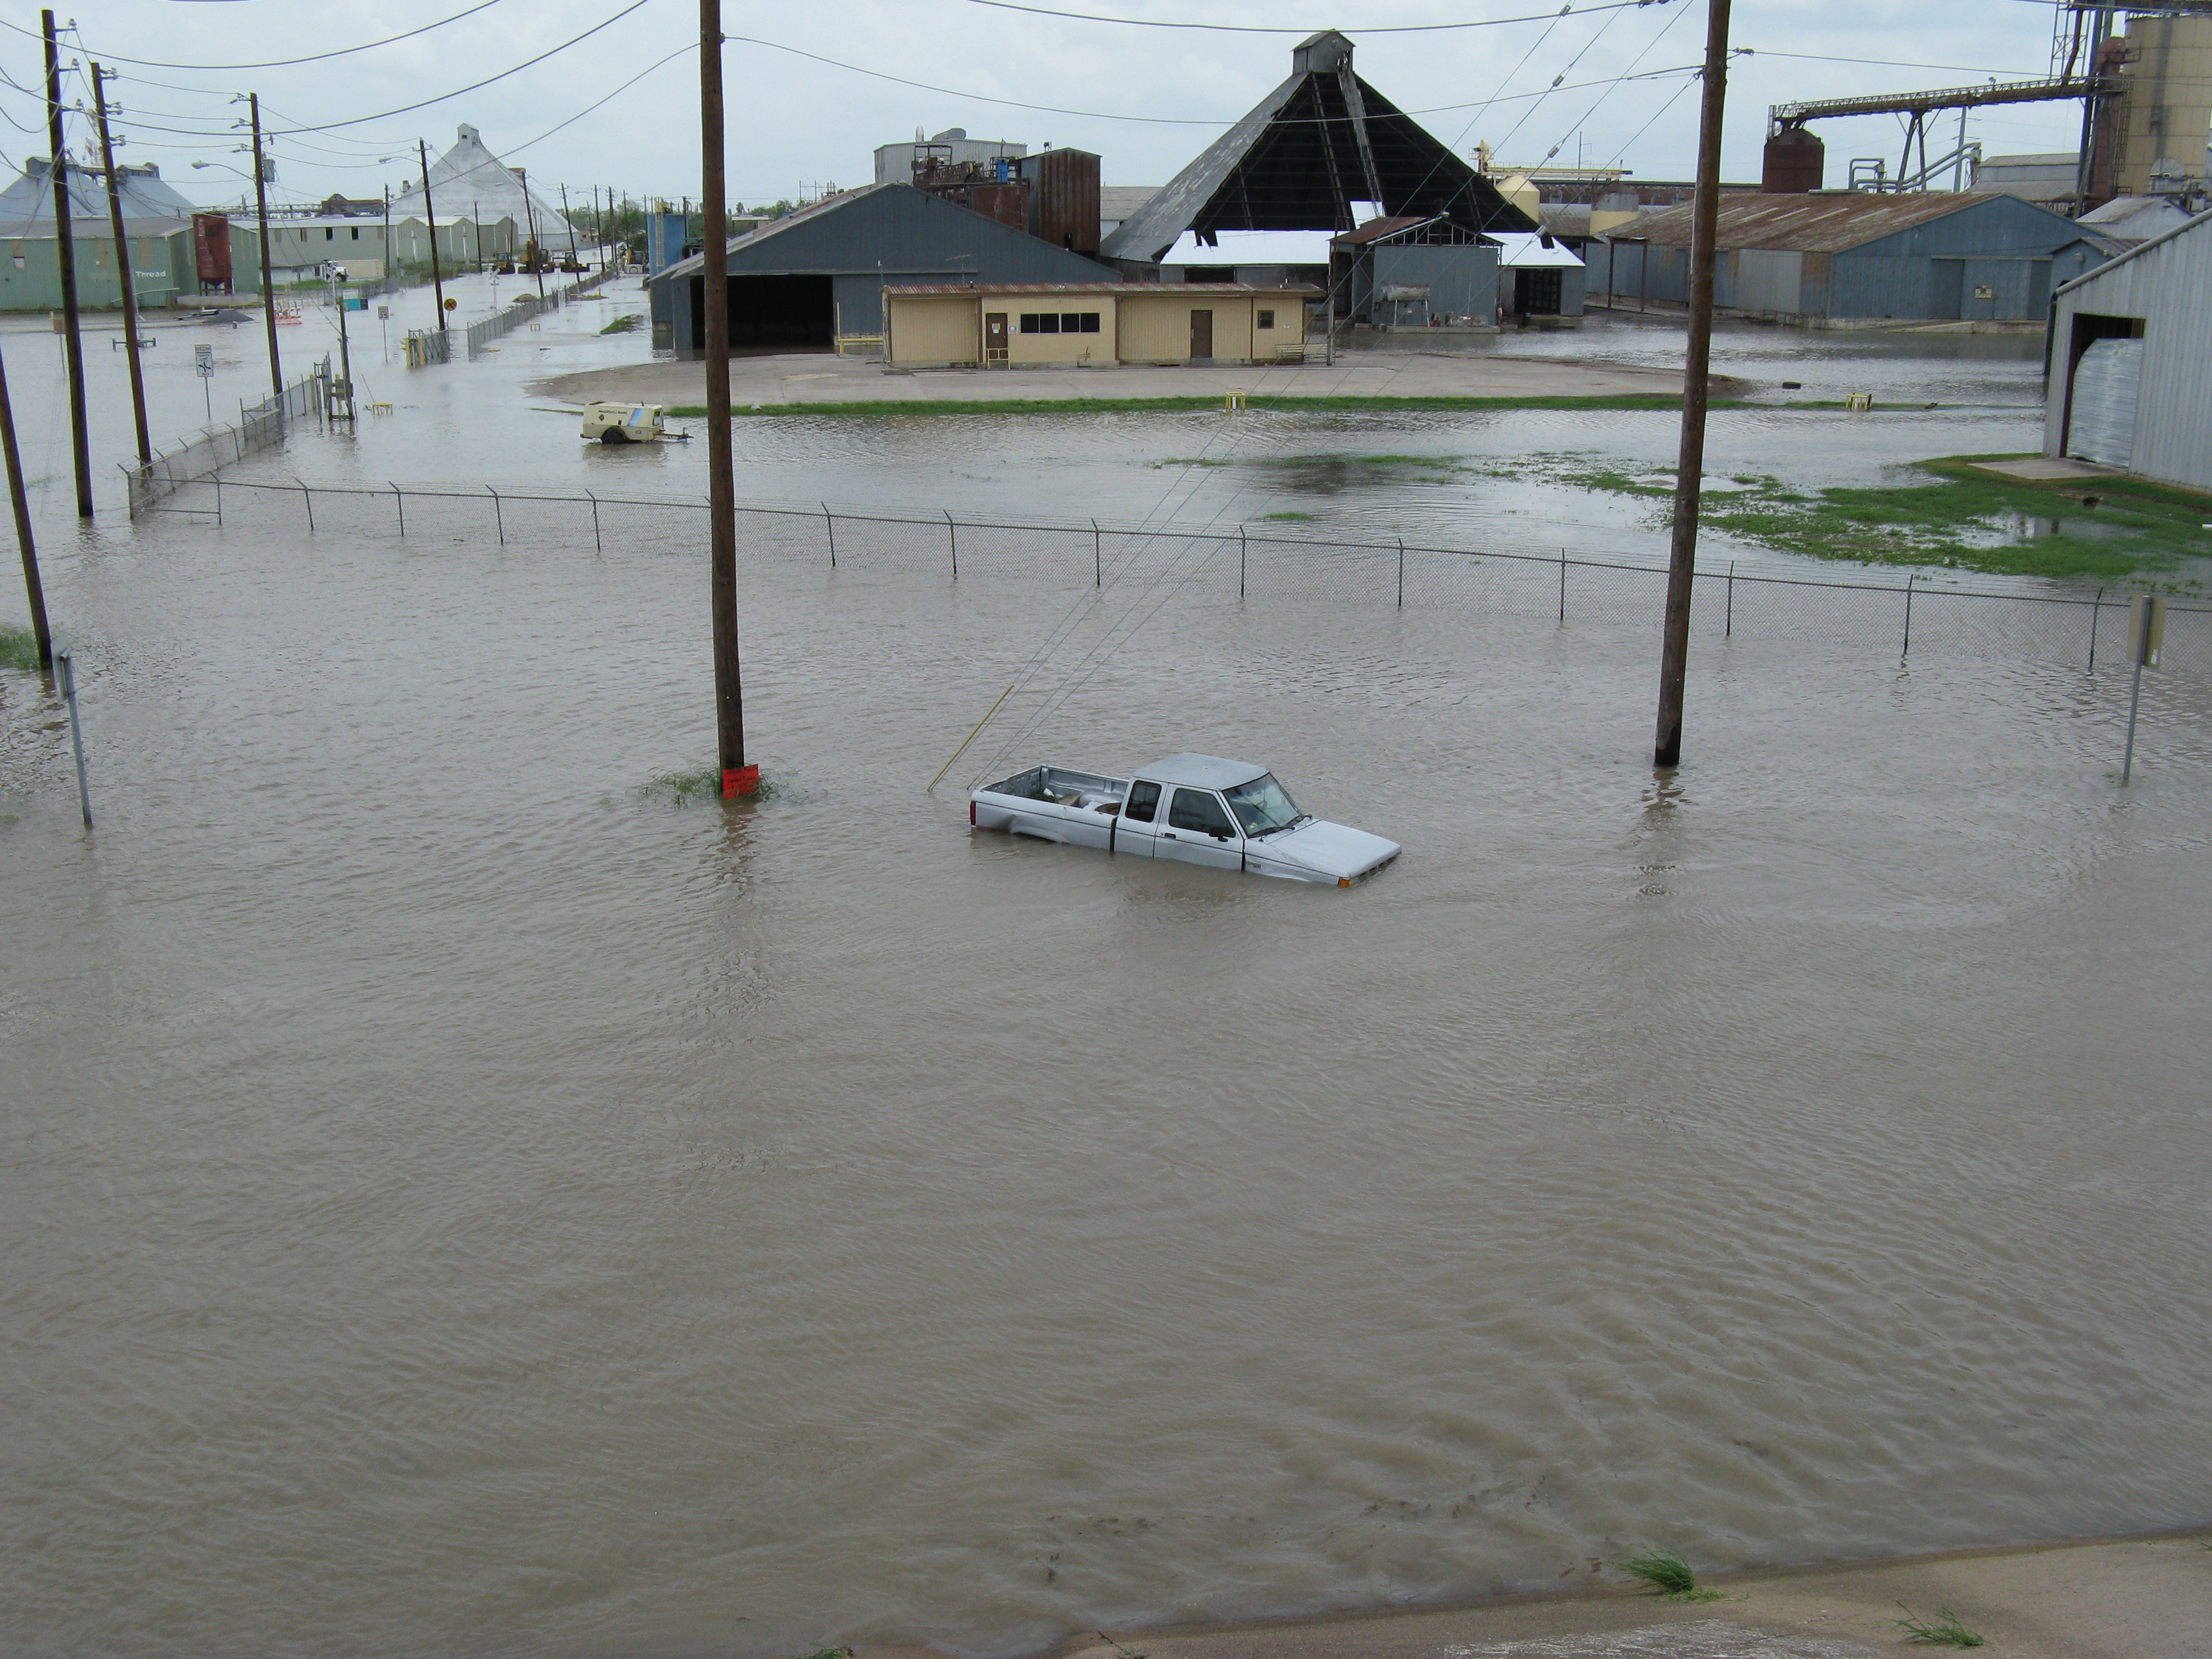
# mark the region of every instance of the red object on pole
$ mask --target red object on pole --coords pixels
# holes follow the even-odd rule
[[[727,255],[722,52],[720,0],[701,0],[701,94],[703,212],[702,287],[710,508],[710,589],[719,757],[725,799],[751,794],[758,787],[759,769],[745,761],[735,573],[734,494],[727,307]]]
[[[1662,653],[1654,763],[1663,769],[1676,767],[1680,757],[1687,658],[1709,395],[1721,149],[1730,0],[1710,0],[1689,276],[1689,314],[1680,453],[1662,638]]]

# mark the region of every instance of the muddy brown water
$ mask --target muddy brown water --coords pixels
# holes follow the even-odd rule
[[[52,589],[82,652],[97,830],[80,831],[59,715],[33,677],[0,673],[0,1176],[9,1465],[0,1648],[21,1654],[796,1654],[828,1643],[923,1638],[969,1656],[1023,1655],[1073,1631],[1542,1588],[1650,1543],[1712,1567],[2173,1525],[2203,1518],[2204,1202],[2212,724],[2201,676],[2152,678],[2137,784],[2114,787],[2125,685],[2117,668],[1930,640],[1902,665],[1875,628],[1700,634],[1686,769],[1651,775],[1650,629],[1626,597],[1571,614],[1286,589],[1237,602],[1216,568],[1170,597],[1012,757],[1118,768],[1191,746],[1273,765],[1307,808],[1405,842],[1386,876],[1346,893],[969,835],[959,790],[921,787],[1046,630],[1086,602],[1066,574],[980,549],[957,586],[934,562],[856,542],[834,574],[799,531],[747,545],[749,716],[775,793],[755,805],[678,805],[651,781],[708,759],[704,592],[691,519],[641,519],[597,556],[573,518],[529,520],[504,550],[459,508],[391,531],[332,507],[313,536],[276,499],[215,527],[178,518],[98,529],[56,550]]]

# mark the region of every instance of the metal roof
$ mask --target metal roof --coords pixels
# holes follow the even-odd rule
[[[1789,193],[1723,196],[1718,203],[1717,250],[1762,249],[1838,253],[1992,201],[2017,199],[1993,191],[1956,193]],[[1646,215],[1613,235],[1666,246],[1689,246],[1694,206],[1688,204]]]
[[[1219,789],[1234,787],[1267,775],[1268,769],[1230,759],[1188,752],[1171,756],[1139,769],[1137,776],[1169,784]]]
[[[1012,283],[890,284],[890,290],[897,295],[1096,295],[1173,296],[1193,295],[1226,296],[1265,295],[1306,295],[1320,294],[1320,289],[1308,285],[1266,286],[1238,283]]]
[[[2101,264],[2061,285],[2054,292],[2054,296],[2063,295],[2094,280],[2128,261],[2135,258],[2179,236],[2212,222],[2212,210],[2192,217],[2187,222],[2136,245]]]
[[[430,202],[463,217],[490,223],[501,217],[511,217],[519,228],[533,231],[541,246],[576,249],[576,234],[558,207],[489,150],[477,128],[464,123],[458,126],[456,143],[431,163],[428,178]],[[422,217],[424,192],[420,180],[392,201],[392,217]]]

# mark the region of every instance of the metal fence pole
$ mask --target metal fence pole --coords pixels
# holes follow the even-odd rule
[[[1913,596],[1915,589],[1916,576],[1909,573],[1905,594],[1905,602],[1903,644],[1900,658],[1909,657]]]
[[[497,528],[499,543],[502,547],[505,544],[503,524],[503,509],[499,494],[494,487],[487,485],[495,504],[495,523]]]
[[[394,481],[386,481],[391,483],[393,491],[398,522],[398,534],[403,539],[405,536],[404,500],[403,493]]]
[[[603,552],[603,541],[601,536],[599,507],[595,494],[587,489],[586,493],[591,501],[595,545],[595,552]]]
[[[2135,656],[2121,785],[2126,787],[2130,782],[2143,665],[2143,653],[2140,647],[2133,653]],[[61,653],[57,653],[58,661]]]
[[[952,577],[957,580],[958,576],[957,528],[949,510],[945,510],[945,516],[947,523]]]
[[[1100,529],[1095,518],[1091,520],[1093,532],[1094,550],[1094,588],[1103,587],[1103,546]]]
[[[222,523],[222,482],[218,474],[214,480],[214,486],[216,503],[216,514],[220,527]]]
[[[1559,625],[1564,626],[1566,589],[1567,556],[1566,550],[1563,548],[1560,556],[1558,599],[1558,621]]]
[[[67,705],[80,796],[81,811],[84,825],[89,830],[94,822],[90,809],[72,653],[64,648],[54,651],[53,660],[61,691]]]
[[[1240,553],[1239,581],[1239,593],[1240,600],[1246,596],[1249,548],[1246,526],[1240,525],[1239,532]]]
[[[303,481],[295,478],[301,489],[308,528],[312,536],[315,532],[315,526],[312,502],[312,492]]]
[[[1405,549],[1401,536],[1396,538],[1397,549],[1397,580],[1396,607],[1402,611],[1404,601]]]
[[[2101,599],[2106,587],[2100,586],[2092,602],[2092,630],[2089,645],[2087,669],[2094,670],[2095,661],[2099,623],[2100,619]]]
[[[830,562],[833,569],[836,568],[838,561],[835,537],[834,517],[826,503],[822,503],[828,543]]]
[[[1727,576],[1724,623],[1724,637],[1732,637],[1733,589],[1736,562],[1731,559]]]

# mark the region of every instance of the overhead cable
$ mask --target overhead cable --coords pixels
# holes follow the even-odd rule
[[[318,62],[374,49],[426,33],[501,3],[501,0],[480,0],[478,3],[450,16],[382,40],[295,58],[234,64],[187,64],[142,59],[94,49],[77,37],[78,49],[105,62],[121,62],[143,66],[188,70],[226,71],[282,67]],[[33,39],[44,40],[40,33],[1,20],[0,25]]]
[[[1583,14],[1674,3],[1674,0],[1608,0],[1607,3],[1577,7],[1570,3],[1558,10],[1525,15],[1448,23],[1367,27],[1326,26],[1322,29],[1273,26],[1243,26],[1132,18],[1061,10],[1020,3],[1013,0],[969,0],[972,3],[1041,15],[1123,26],[1248,33],[1309,35],[1323,31],[1354,35],[1461,30],[1553,20],[1571,12]]]

